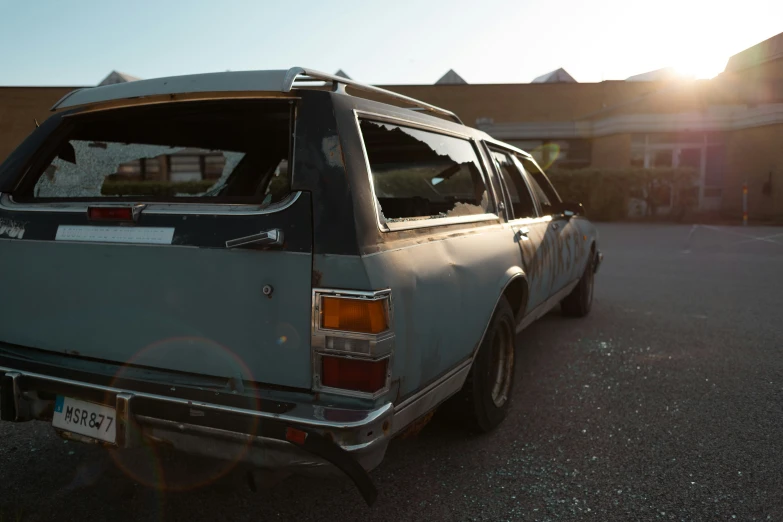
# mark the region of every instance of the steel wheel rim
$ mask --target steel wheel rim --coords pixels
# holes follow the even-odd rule
[[[491,395],[492,400],[496,407],[500,408],[507,402],[510,388],[513,370],[514,354],[513,332],[508,320],[503,320],[498,326],[495,331],[492,341],[493,365],[491,375],[493,379]]]

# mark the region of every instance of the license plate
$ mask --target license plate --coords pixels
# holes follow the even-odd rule
[[[114,444],[116,440],[116,417],[114,408],[100,404],[92,403],[57,395],[52,423],[54,427]]]

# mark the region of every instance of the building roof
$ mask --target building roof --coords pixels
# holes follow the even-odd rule
[[[627,77],[625,81],[633,82],[642,81],[669,81],[682,79],[682,77],[672,66],[663,68]]]
[[[562,68],[558,68],[558,69],[537,77],[531,83],[578,83],[569,73]]]
[[[335,76],[337,76],[348,79],[352,79],[346,72],[341,69],[337,69],[339,70],[335,73]]]
[[[466,85],[467,83],[463,78],[452,69],[450,69],[447,73],[443,75],[440,79],[435,82],[436,85],[452,84],[453,85]]]
[[[115,70],[105,77],[97,86],[104,86],[136,81],[140,80],[140,78],[124,73]]]
[[[757,44],[730,57],[725,68],[725,72],[735,72],[759,65],[762,63],[778,59],[783,59],[783,33],[779,34]]]

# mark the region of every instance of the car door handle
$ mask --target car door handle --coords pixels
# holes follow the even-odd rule
[[[226,241],[226,248],[232,248],[241,246],[254,244],[274,246],[275,245],[283,245],[283,232],[279,229],[273,229],[261,232],[253,235]]]

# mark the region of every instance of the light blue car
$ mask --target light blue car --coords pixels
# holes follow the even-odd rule
[[[463,125],[453,113],[397,94],[312,70],[294,68],[287,71],[231,72],[146,80],[74,91],[54,105],[53,114],[0,167],[0,284],[7,299],[0,317],[0,416],[6,421],[46,420],[62,437],[122,449],[151,443],[291,473],[346,473],[370,504],[377,493],[367,473],[381,462],[390,439],[425,420],[448,399],[468,425],[484,431],[494,429],[508,413],[514,379],[515,334],[559,304],[565,315],[585,316],[591,309],[595,273],[601,261],[596,232],[578,204],[564,203],[530,155]]]

